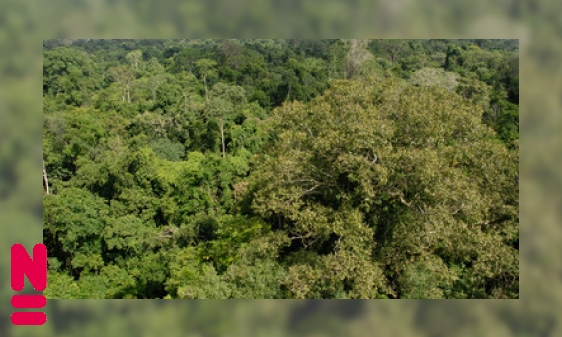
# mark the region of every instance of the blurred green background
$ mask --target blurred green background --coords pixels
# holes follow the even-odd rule
[[[376,336],[562,336],[562,266],[556,257],[562,256],[562,219],[562,172],[561,136],[562,111],[562,2],[553,0],[445,1],[380,0],[376,1],[289,0],[277,1],[215,0],[197,3],[175,0],[149,1],[145,0],[127,1],[93,0],[59,1],[0,0],[0,271],[0,336],[152,336],[157,334],[176,336]],[[123,300],[87,301],[49,301],[47,309],[48,323],[40,327],[13,327],[10,323],[9,247],[17,241],[29,248],[41,240],[42,197],[41,172],[41,96],[42,39],[58,38],[183,38],[203,36],[249,38],[327,38],[344,37],[367,38],[520,38],[522,87],[521,118],[521,226],[521,300],[491,301],[322,301],[148,301]]]

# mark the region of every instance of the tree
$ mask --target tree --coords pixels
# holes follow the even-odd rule
[[[205,96],[207,101],[209,100],[208,87],[207,80],[209,76],[217,74],[216,73],[215,65],[216,66],[217,65],[216,61],[204,58],[205,59],[201,59],[196,62],[197,69],[204,83],[205,92]]]
[[[424,68],[417,71],[411,75],[410,82],[417,85],[430,86],[440,86],[450,91],[454,92],[459,84],[457,80],[457,75],[454,73],[445,71],[441,68]]]
[[[509,152],[493,139],[493,133],[482,124],[476,107],[447,90],[434,87],[413,87],[403,83],[390,81],[382,83],[337,82],[321,97],[308,104],[293,102],[275,111],[273,122],[279,133],[278,140],[268,152],[254,177],[253,209],[291,240],[292,244],[285,252],[285,262],[290,264],[288,288],[295,297],[375,297],[383,295],[393,297],[493,297],[493,291],[482,287],[491,283],[507,292],[516,292],[518,252],[508,244],[517,231],[517,187]],[[467,278],[474,280],[469,294],[465,288]],[[511,282],[498,283],[508,273]],[[423,268],[408,267],[417,263],[424,264]]]
[[[45,243],[50,249],[50,256],[55,257],[65,265],[72,276],[77,277],[82,273],[98,270],[105,265],[101,256],[103,252],[103,242],[102,237],[108,209],[101,198],[94,196],[82,189],[70,188],[57,195],[46,195],[44,201],[47,210],[44,214],[45,226],[44,231]]]
[[[142,51],[140,50],[136,50],[127,54],[126,58],[130,63],[132,67],[136,72],[137,70],[138,72],[140,63],[142,60]]]
[[[101,87],[101,81],[100,72],[96,64],[88,54],[78,49],[64,47],[66,48],[59,48],[45,52],[43,59],[43,93],[53,97],[69,105],[79,106],[88,105],[90,102],[90,95]]]
[[[344,71],[346,79],[350,79],[359,71],[361,67],[366,61],[370,60],[374,56],[367,50],[368,40],[360,40],[354,39],[348,41],[348,52],[345,58],[344,65]]]
[[[133,69],[127,66],[119,65],[121,66],[112,67],[109,72],[113,78],[113,80],[121,85],[121,97],[124,102],[126,97],[128,103],[132,102],[131,101],[131,96],[130,92],[132,83],[135,78],[135,73]]]
[[[206,109],[207,113],[210,117],[218,120],[221,135],[222,153],[224,159],[226,156],[225,129],[226,123],[234,117],[233,114],[236,108],[240,107],[242,104],[246,103],[246,98],[244,88],[237,86],[230,86],[223,83],[218,83],[214,86],[210,95],[211,99],[208,103]]]
[[[232,69],[236,70],[240,67],[243,55],[244,47],[238,43],[229,40],[225,42],[220,45],[219,49],[223,56],[225,60],[225,64]]]
[[[328,48],[330,55],[328,63],[328,80],[330,81],[332,78],[337,79],[343,79],[345,76],[345,70],[343,65],[345,57],[345,44],[339,41],[337,41],[329,46]]]

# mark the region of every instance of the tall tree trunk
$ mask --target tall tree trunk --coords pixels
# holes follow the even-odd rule
[[[49,186],[47,174],[44,162],[43,160],[43,178],[46,190],[46,194],[49,195]]]

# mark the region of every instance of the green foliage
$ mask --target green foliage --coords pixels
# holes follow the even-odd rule
[[[424,68],[417,71],[411,76],[410,81],[414,84],[422,86],[440,86],[445,88],[450,91],[455,91],[458,85],[458,83],[456,79],[457,75],[451,72],[446,72],[440,68]]]
[[[56,101],[68,105],[79,106],[86,105],[90,102],[90,95],[101,87],[101,80],[97,66],[87,53],[78,49],[64,47],[45,52],[43,62],[43,93],[55,97]]]
[[[158,140],[153,142],[152,142],[151,146],[155,153],[162,159],[170,161],[180,161],[184,157],[185,153],[185,146],[180,143],[173,143],[167,138],[162,138]]]
[[[111,41],[80,40],[61,46],[47,42],[44,54],[44,101],[43,156],[50,193],[44,196],[44,240],[50,252],[48,298],[518,298],[518,56],[512,47],[493,48],[495,42],[439,40],[195,40],[164,41],[120,40]]]
[[[440,88],[412,87],[392,81],[378,86],[366,87],[358,83],[335,83],[325,95],[308,105],[295,102],[276,111],[273,121],[279,133],[279,140],[268,153],[254,177],[255,187],[254,210],[266,219],[281,219],[278,225],[294,243],[288,256],[295,279],[289,287],[296,297],[326,297],[342,296],[375,297],[378,291],[391,297],[404,291],[404,296],[443,297],[445,284],[449,289],[455,276],[442,269],[422,271],[446,277],[432,289],[407,295],[413,286],[411,279],[417,277],[414,271],[407,272],[408,281],[400,286],[390,284],[376,264],[369,267],[376,274],[366,282],[350,270],[362,270],[354,264],[369,263],[373,260],[387,264],[386,271],[393,279],[419,255],[426,255],[448,267],[466,259],[476,258],[481,262],[470,271],[479,278],[494,278],[505,272],[496,265],[502,261],[511,261],[516,251],[502,243],[516,227],[517,212],[511,196],[517,193],[514,177],[507,171],[510,166],[508,150],[494,142],[492,132],[482,125],[472,105],[465,103],[462,98]],[[294,265],[291,254],[298,254],[308,263]],[[374,106],[372,96],[379,97],[380,103]],[[321,292],[310,285],[320,284]],[[517,283],[512,283],[508,286],[515,290]],[[360,283],[362,292],[354,287]]]
[[[97,270],[103,265],[99,257],[103,249],[103,243],[100,239],[105,226],[105,218],[109,211],[107,206],[102,199],[82,189],[70,188],[62,190],[60,194],[45,196],[44,204],[46,209],[44,216],[45,225],[44,234],[45,240],[55,249],[51,250],[51,255],[56,257],[68,267],[73,275],[82,271]]]

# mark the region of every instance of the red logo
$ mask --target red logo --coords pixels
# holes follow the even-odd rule
[[[29,256],[23,245],[16,243],[11,248],[11,287],[14,292],[21,292],[24,288],[24,281],[25,275],[36,291],[41,292],[47,287],[47,251],[45,245],[40,243],[35,245],[33,249],[33,258]],[[29,308],[38,309],[45,307],[47,300],[42,294],[17,294],[12,297],[11,302],[12,306],[17,309],[25,309]],[[14,312],[11,317],[11,320],[14,325],[43,325],[47,319],[45,312]]]

